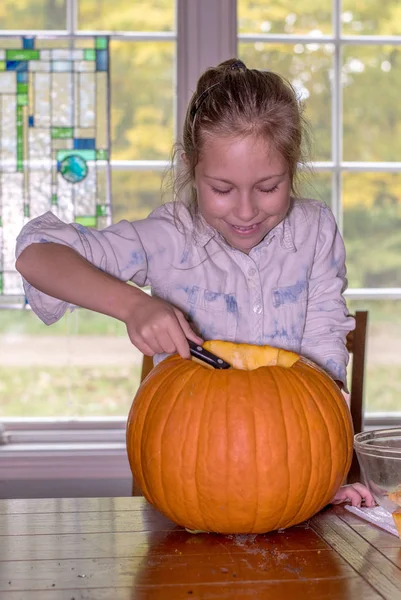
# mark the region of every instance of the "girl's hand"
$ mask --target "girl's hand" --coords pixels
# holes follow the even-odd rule
[[[161,299],[143,294],[143,296],[137,296],[128,315],[124,320],[131,342],[145,355],[152,356],[157,353],[166,353],[171,354],[176,352],[184,358],[190,358],[190,353],[187,338],[200,345],[204,341],[192,330],[183,313],[178,309]]]
[[[370,491],[365,486],[360,483],[354,483],[354,484],[342,486],[335,495],[330,502],[330,504],[335,504],[348,503],[356,507],[360,507],[363,501],[366,507],[374,507],[375,503],[374,499]]]

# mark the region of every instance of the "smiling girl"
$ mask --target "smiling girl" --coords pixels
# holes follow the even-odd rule
[[[323,203],[296,197],[296,178],[298,165],[303,162],[303,119],[294,91],[288,82],[275,73],[248,69],[240,60],[232,59],[206,71],[201,77],[189,105],[184,126],[182,156],[183,169],[177,182],[175,202],[160,207],[144,220],[134,222],[122,221],[101,231],[61,222],[51,211],[35,218],[25,226],[17,240],[17,268],[23,276],[26,294],[32,308],[47,325],[57,321],[70,305],[77,305],[117,318],[125,323],[132,343],[144,354],[155,356],[155,363],[174,351],[189,359],[188,338],[199,344],[205,339],[220,339],[253,344],[267,344],[298,352],[319,364],[342,388],[346,386],[347,349],[345,343],[347,333],[354,328],[354,319],[349,316],[343,296],[347,284],[344,244],[330,209]],[[333,501],[372,504],[373,500],[366,488],[357,484],[341,488]],[[152,297],[138,288],[151,286]]]

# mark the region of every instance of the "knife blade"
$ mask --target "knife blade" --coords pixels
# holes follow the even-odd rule
[[[231,365],[216,355],[203,348],[201,345],[197,344],[191,340],[188,340],[191,356],[200,361],[213,368],[218,369],[227,369],[231,368]]]

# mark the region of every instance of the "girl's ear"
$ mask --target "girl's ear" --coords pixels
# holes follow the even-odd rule
[[[184,162],[187,167],[189,163],[187,156],[185,152],[184,151],[181,155],[181,158],[183,162]]]

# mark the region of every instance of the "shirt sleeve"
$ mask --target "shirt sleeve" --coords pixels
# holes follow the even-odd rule
[[[349,356],[346,346],[346,335],[355,328],[354,318],[349,315],[343,293],[347,286],[344,243],[337,227],[333,214],[327,207],[322,207],[321,218],[313,265],[309,282],[308,302],[305,327],[301,349],[301,353],[323,367],[334,380],[341,381],[347,392],[346,372]]]
[[[123,281],[132,281],[139,286],[148,285],[148,261],[146,252],[134,224],[127,221],[122,221],[103,230],[98,230],[84,227],[78,224],[67,224],[58,219],[53,213],[49,212],[34,219],[25,225],[17,239],[16,250],[17,259],[24,249],[32,243],[55,243],[65,245],[72,248],[92,264],[105,272]],[[70,305],[63,301],[54,298],[37,290],[23,279],[25,293],[30,306],[43,322],[50,325],[60,319]]]

